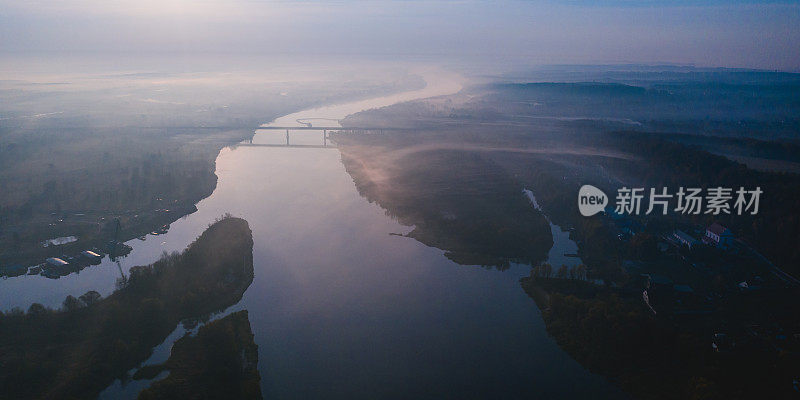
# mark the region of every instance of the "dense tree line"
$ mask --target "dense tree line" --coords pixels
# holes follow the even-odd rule
[[[445,250],[448,258],[460,264],[493,266],[504,269],[511,260],[535,264],[544,260],[553,241],[549,226],[542,214],[534,209],[522,193],[522,186],[501,167],[477,152],[441,150],[419,152],[402,157],[390,166],[381,162],[380,145],[372,151],[363,151],[362,147],[342,145],[342,160],[361,194],[371,201],[376,202],[402,223],[415,228],[408,235],[427,245]],[[376,170],[387,177],[386,181],[378,182],[371,180]]]
[[[100,299],[98,294],[89,292],[79,299],[68,297],[61,311],[53,311],[35,303],[26,313],[16,310],[0,316],[0,385],[0,392],[13,398],[92,398],[115,379],[125,377],[126,372],[147,358],[153,347],[163,341],[181,320],[202,318],[237,302],[253,280],[252,237],[247,222],[239,218],[225,217],[212,225],[182,253],[166,254],[152,265],[132,268],[121,288],[105,299]]]
[[[674,192],[679,187],[727,187],[735,190],[741,187],[750,190],[760,187],[762,191],[758,215],[737,215],[735,211],[730,214],[710,215],[687,215],[686,218],[696,223],[706,225],[716,221],[731,229],[736,236],[744,239],[783,269],[795,275],[800,275],[800,213],[796,206],[800,193],[800,175],[789,173],[767,172],[757,171],[724,157],[711,154],[705,151],[661,138],[656,135],[637,132],[618,132],[605,135],[598,140],[642,155],[642,161],[632,164],[620,163],[611,166],[633,176],[650,187],[668,187]]]
[[[704,327],[702,321],[676,321],[673,317],[653,315],[639,298],[624,295],[618,291],[579,280],[549,278],[533,271],[530,277],[522,280],[523,289],[534,299],[541,310],[549,333],[565,351],[590,370],[610,378],[625,390],[642,399],[740,399],[761,398],[784,399],[795,398],[796,393],[792,387],[792,381],[800,372],[798,354],[789,350],[781,352],[765,351],[756,344],[740,343],[737,352],[719,354],[711,349],[710,340],[713,330]]]
[[[140,400],[170,399],[239,399],[244,400],[261,399],[260,378],[257,367],[258,359],[258,347],[254,342],[247,311],[243,310],[202,326],[194,336],[186,336],[176,341],[172,348],[170,357],[164,364],[150,367],[148,372],[152,377],[164,370],[169,370],[169,375],[165,378],[155,382],[138,396]]]

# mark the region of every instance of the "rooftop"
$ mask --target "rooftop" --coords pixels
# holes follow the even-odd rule
[[[683,241],[690,243],[695,243],[698,241],[697,240],[688,234],[680,230],[676,230],[673,234],[677,237]]]

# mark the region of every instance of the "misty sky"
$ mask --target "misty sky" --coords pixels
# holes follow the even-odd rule
[[[582,63],[671,63],[704,66],[747,67],[800,71],[800,2],[662,0],[554,1],[307,1],[299,2],[244,0],[83,0],[63,1],[41,0],[0,0],[0,52],[69,52],[180,53],[304,54],[311,53],[377,55],[439,56],[537,64]]]

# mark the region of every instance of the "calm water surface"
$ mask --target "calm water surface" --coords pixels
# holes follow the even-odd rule
[[[77,295],[93,288],[109,294],[117,277],[131,266],[152,262],[163,250],[181,250],[215,218],[227,212],[245,218],[253,229],[255,278],[240,303],[229,310],[248,309],[259,352],[259,365],[264,398],[578,398],[618,398],[622,394],[599,377],[589,373],[564,353],[547,334],[538,309],[519,285],[519,278],[528,275],[530,266],[515,266],[505,271],[453,264],[438,249],[427,247],[409,238],[390,234],[411,231],[384,214],[384,210],[360,197],[335,148],[285,148],[240,146],[221,150],[217,160],[218,186],[212,195],[198,204],[198,211],[173,224],[168,234],[129,242],[135,250],[118,266],[105,259],[104,264],[52,282],[39,276],[1,281],[3,308],[14,303],[26,308],[32,299],[57,306],[67,294]],[[296,124],[297,118],[342,118],[349,113],[411,99],[455,92],[460,88],[458,81],[434,72],[426,72],[426,81],[435,83],[420,91],[293,114],[274,121],[278,125]],[[253,143],[285,143],[285,132],[259,130]],[[103,397],[135,396],[142,385],[121,386],[118,382]],[[322,144],[321,132],[292,133],[292,143]],[[156,353],[164,353],[180,334],[176,332]]]

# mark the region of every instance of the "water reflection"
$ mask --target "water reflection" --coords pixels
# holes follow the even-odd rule
[[[256,279],[238,306],[249,310],[258,346],[263,391],[266,397],[413,397],[423,395],[435,397],[467,397],[477,395],[553,394],[600,397],[611,390],[601,379],[589,374],[567,356],[547,336],[534,303],[519,289],[518,278],[528,275],[529,267],[515,266],[504,273],[478,268],[467,268],[453,264],[438,250],[390,233],[407,233],[408,228],[386,217],[383,210],[360,197],[340,163],[338,152],[319,149],[242,148],[223,152],[218,160],[221,186],[199,209],[218,213],[235,204],[235,212],[250,221],[255,239]]]
[[[549,397],[592,398],[619,397],[620,393],[600,378],[588,372],[562,352],[546,332],[537,307],[520,288],[518,279],[529,274],[529,267],[514,265],[505,272],[455,265],[438,250],[392,233],[407,233],[411,229],[386,216],[384,210],[359,196],[335,149],[251,147],[241,146],[222,150],[217,159],[218,186],[211,196],[197,204],[198,211],[173,224],[167,234],[129,242],[134,251],[124,260],[125,266],[151,263],[162,251],[182,249],[217,216],[229,212],[248,221],[253,232],[255,279],[235,309],[247,309],[258,348],[262,390],[265,397],[290,398],[385,398]],[[67,294],[101,288],[107,295],[120,273],[105,260],[101,266],[61,279],[56,285],[43,278],[24,287],[49,304],[59,304]],[[423,96],[448,93],[459,88],[457,80],[428,77],[428,81],[443,83],[418,92],[287,115],[274,124],[295,124],[303,117],[340,118],[352,112]],[[284,132],[259,131],[253,143],[269,143]],[[298,143],[319,143],[321,132],[296,135]],[[3,293],[3,301],[25,304],[32,298],[12,299]],[[14,293],[26,293],[10,283],[4,286]]]

